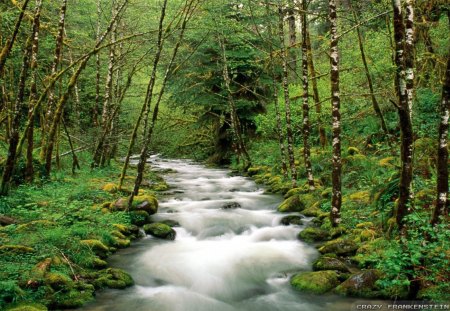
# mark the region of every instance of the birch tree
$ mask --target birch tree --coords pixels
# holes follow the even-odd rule
[[[336,0],[328,0],[329,8],[330,32],[331,36],[330,51],[331,73],[331,93],[332,115],[332,181],[332,196],[330,218],[332,226],[335,227],[341,223],[341,213],[340,213],[342,202],[341,177],[342,173],[341,150],[341,124],[340,101],[340,86],[339,57],[338,42],[337,15]]]

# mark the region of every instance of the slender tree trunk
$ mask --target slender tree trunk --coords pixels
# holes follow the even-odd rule
[[[153,110],[152,119],[147,131],[144,134],[144,138],[142,147],[137,168],[137,174],[133,190],[129,198],[128,204],[128,208],[131,208],[134,198],[138,193],[142,182],[150,144],[154,128],[156,124],[158,116],[160,103],[164,94],[165,88],[178,52],[180,46],[183,39],[187,24],[197,7],[198,3],[196,0],[190,0],[184,8],[184,14],[180,34],[177,42],[172,53],[171,59],[166,69],[161,88]],[[166,0],[163,6],[161,25],[162,26],[163,17],[165,13],[165,10]]]
[[[14,30],[12,35],[10,39],[7,40],[5,45],[2,49],[0,53],[0,76],[2,76],[4,71],[4,67],[7,59],[13,47],[18,33],[27,7],[29,2],[29,0],[25,0],[23,4],[22,5],[20,13],[15,24]]]
[[[389,142],[389,132],[383,115],[378,102],[374,93],[373,81],[370,72],[367,61],[364,46],[364,41],[359,25],[356,28],[358,39],[358,43],[362,61],[364,66],[365,73],[367,80],[368,84],[373,108],[376,114],[379,118],[381,127],[385,134]],[[352,11],[353,16],[356,24],[358,25],[360,22],[356,11],[352,5],[352,0],[348,0],[349,7]]]
[[[98,52],[96,55],[96,86],[95,105],[93,109],[93,114],[92,118],[93,120],[93,124],[95,127],[98,126],[98,114],[100,103],[100,55]],[[97,0],[97,15],[96,36],[96,40],[98,41],[100,37],[101,17],[101,0]]]
[[[147,86],[146,96],[139,115],[134,127],[130,141],[127,153],[122,169],[118,187],[120,190],[123,185],[123,182],[125,178],[129,163],[133,150],[134,145],[137,137],[139,127],[143,118],[144,120],[144,136],[146,132],[148,125],[148,118],[150,111],[151,99],[153,95],[153,90],[156,79],[157,69],[163,47],[164,42],[163,37],[164,32],[163,25],[165,17],[166,11],[167,0],[164,0],[159,21],[158,32],[157,46],[157,50],[154,58],[151,76],[149,82]],[[133,199],[133,194],[130,197],[130,207]]]
[[[293,8],[288,9],[288,18],[289,40],[289,46],[288,50],[289,60],[288,66],[290,75],[291,77],[290,82],[294,84],[297,80],[297,47],[296,49],[297,40],[296,17]],[[295,6],[295,3],[292,3],[291,6]]]
[[[401,141],[401,171],[399,187],[399,197],[397,206],[396,217],[397,225],[402,234],[407,234],[404,225],[404,218],[407,214],[412,202],[411,198],[412,192],[411,188],[413,171],[412,167],[413,153],[413,134],[411,118],[411,114],[413,83],[414,74],[412,66],[413,64],[412,60],[406,60],[406,58],[413,57],[413,51],[409,50],[412,46],[413,42],[406,43],[406,41],[413,39],[411,29],[408,30],[408,39],[405,33],[405,28],[403,24],[403,12],[400,0],[393,0],[394,16],[394,35],[396,51],[395,55],[397,95],[399,100],[398,111],[400,121]],[[408,19],[412,17],[411,13],[407,12]],[[412,27],[412,20],[406,24]]]
[[[301,16],[302,30],[302,73],[303,95],[303,125],[303,153],[309,188],[310,191],[314,191],[315,189],[311,160],[309,140],[310,132],[309,107],[309,95],[308,64],[307,32],[307,27],[308,22],[307,17],[307,5],[306,0],[302,0],[302,12]]]
[[[448,170],[448,128],[450,105],[450,59],[448,57],[445,78],[442,90],[442,98],[440,108],[440,114],[441,120],[439,125],[439,129],[437,169],[437,196],[436,205],[432,216],[431,223],[434,225],[438,223],[440,216],[448,216],[448,207],[449,203],[448,196],[448,181],[449,177]]]
[[[288,79],[287,53],[285,45],[285,40],[283,20],[283,12],[281,6],[279,9],[279,22],[278,24],[280,41],[281,45],[281,52],[283,72],[283,78],[282,80],[284,97],[285,107],[286,120],[287,138],[287,147],[288,151],[289,163],[291,173],[292,187],[296,187],[297,172],[296,170],[294,150],[294,140],[292,126],[291,122],[290,99]]]
[[[63,125],[64,131],[68,140],[72,155],[72,174],[75,174],[76,170],[76,169],[80,169],[80,167],[77,155],[76,155],[71,137],[68,130],[65,121],[64,123],[64,119],[62,119],[62,123]]]
[[[311,74],[311,78],[313,94],[313,98],[315,106],[315,110],[317,115],[317,123],[319,135],[319,139],[321,147],[325,148],[327,141],[325,129],[323,125],[322,117],[321,115],[322,111],[322,107],[319,94],[317,82],[317,73],[315,69],[314,60],[313,56],[311,43],[309,30],[309,26],[307,23],[306,34],[307,38],[306,38],[308,54],[308,60],[309,70]]]
[[[78,78],[85,67],[90,58],[93,54],[88,53],[84,58],[75,72],[72,76],[67,86],[66,92],[60,98],[55,110],[54,117],[50,130],[46,147],[45,166],[45,171],[47,176],[50,176],[53,149],[56,142],[56,136],[59,125],[64,107],[70,96],[76,84]],[[124,0],[120,7],[112,18],[112,19],[108,27],[99,40],[96,44],[95,48],[98,49],[108,34],[112,30],[117,19],[119,18],[120,14],[125,7],[129,0]]]
[[[341,178],[342,173],[341,150],[341,124],[340,101],[340,82],[339,61],[338,38],[337,19],[336,0],[329,0],[329,15],[331,30],[330,58],[331,66],[331,84],[332,118],[332,146],[333,150],[332,167],[332,197],[330,217],[331,223],[333,227],[337,227],[341,222],[341,211],[340,213],[342,202]]]
[[[269,42],[270,72],[272,80],[273,88],[274,95],[273,96],[276,118],[276,126],[279,146],[281,159],[281,167],[284,178],[288,179],[288,171],[286,159],[287,159],[286,153],[285,142],[284,144],[285,137],[283,129],[281,116],[279,104],[278,88],[275,73],[275,65],[273,44],[272,43],[271,38],[273,35],[273,31],[271,23],[269,19],[268,24]],[[269,4],[267,0],[265,2],[266,8],[266,12],[267,16],[270,16]]]
[[[226,55],[226,49],[225,45],[224,38],[218,40],[221,46],[222,54],[222,73],[225,86],[227,93],[227,99],[230,112],[231,126],[233,131],[233,135],[237,148],[238,154],[238,158],[243,157],[244,161],[244,170],[248,169],[251,165],[251,160],[249,155],[244,141],[242,135],[241,126],[239,118],[230,85],[231,83],[228,70],[228,63]]]
[[[39,46],[39,40],[40,18],[41,11],[42,5],[42,0],[36,0],[36,7],[33,24],[33,33],[34,35],[32,44],[31,61],[30,65],[31,71],[30,91],[29,104],[29,110],[28,114],[30,115],[32,112],[37,99],[37,71],[38,63],[37,59]],[[27,145],[26,162],[25,179],[30,183],[33,179],[34,172],[33,163],[34,135],[34,127],[32,123],[27,134]]]
[[[32,41],[34,37],[33,31],[28,38],[23,56],[22,65],[18,86],[17,96],[11,110],[11,119],[10,130],[8,152],[3,171],[0,189],[0,195],[7,195],[10,188],[10,181],[14,170],[17,152],[16,154],[19,138],[19,130],[21,118],[21,110],[24,104],[26,81],[30,65],[30,60]],[[6,92],[2,95],[6,96]]]

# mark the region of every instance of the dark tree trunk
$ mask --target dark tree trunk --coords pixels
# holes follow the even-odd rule
[[[308,22],[307,17],[307,7],[306,0],[302,0],[302,12],[301,16],[302,28],[302,72],[303,94],[303,128],[302,126],[303,134],[303,152],[306,171],[309,188],[310,191],[314,191],[315,189],[311,160],[309,141],[310,132],[309,109],[309,92],[308,65],[308,61],[307,26]]]
[[[283,19],[283,11],[281,7],[279,9],[279,21],[278,25],[279,35],[281,46],[281,53],[283,72],[282,82],[283,86],[284,100],[285,104],[286,126],[288,149],[289,164],[291,173],[292,187],[296,187],[297,174],[295,161],[294,148],[294,140],[292,126],[291,121],[290,98],[288,78],[288,70],[287,57],[288,59],[287,51],[285,45],[285,39]]]
[[[448,171],[448,126],[450,106],[450,58],[448,58],[446,72],[442,92],[442,97],[440,107],[440,114],[441,120],[439,126],[438,156],[437,163],[437,197],[436,204],[431,221],[433,225],[439,222],[439,216],[448,216],[448,178],[449,180]]]
[[[332,118],[332,146],[333,150],[332,167],[332,197],[330,217],[331,223],[334,228],[341,223],[341,213],[340,213],[342,201],[341,182],[342,169],[341,154],[341,124],[340,101],[340,86],[339,57],[338,42],[337,21],[336,0],[329,0],[329,15],[331,30],[330,58],[331,66],[331,84]]]

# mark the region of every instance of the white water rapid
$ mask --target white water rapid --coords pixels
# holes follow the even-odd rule
[[[184,160],[165,160],[154,158],[152,162],[153,169],[172,169],[176,171],[164,176],[171,187],[170,194],[162,197],[159,212],[152,217],[155,221],[170,219],[178,222],[181,227],[175,227],[177,234],[175,241],[159,240],[149,236],[134,243],[131,248],[122,250],[111,258],[110,265],[122,268],[131,274],[137,285],[125,290],[107,290],[98,294],[96,301],[81,309],[92,311],[279,311],[294,311],[350,310],[352,301],[332,296],[316,296],[295,292],[290,288],[289,279],[293,272],[311,269],[311,263],[318,256],[315,248],[299,241],[296,236],[304,226],[281,226],[280,219],[284,216],[276,212],[276,207],[282,200],[281,196],[264,194],[251,179],[238,176],[229,176],[229,170],[213,169]],[[223,208],[228,204],[233,204],[235,208]]]

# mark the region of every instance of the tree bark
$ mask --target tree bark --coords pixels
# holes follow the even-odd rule
[[[317,115],[317,123],[319,135],[319,141],[322,148],[325,148],[327,141],[325,129],[323,125],[322,117],[321,115],[322,111],[322,107],[318,89],[317,80],[317,73],[315,69],[314,60],[313,56],[311,43],[309,30],[309,26],[307,23],[306,34],[307,38],[306,38],[308,53],[308,61],[309,69],[311,76],[312,87],[313,93],[313,98],[315,106],[315,110]]]
[[[401,233],[405,236],[406,232],[404,225],[404,218],[407,214],[412,202],[411,198],[412,194],[411,186],[413,169],[412,170],[413,150],[413,132],[411,118],[412,99],[414,73],[413,70],[413,60],[408,58],[413,57],[413,40],[413,36],[412,21],[413,23],[412,6],[406,11],[408,21],[406,30],[403,22],[404,18],[400,0],[393,0],[394,18],[394,36],[396,52],[395,54],[396,72],[396,83],[397,87],[396,91],[398,98],[398,112],[400,121],[401,141],[401,170],[399,188],[399,195],[396,213],[396,223]]]
[[[32,112],[37,99],[37,71],[38,63],[37,59],[39,46],[39,39],[40,19],[42,4],[42,0],[36,0],[36,7],[33,24],[33,33],[34,35],[32,44],[31,59],[30,67],[31,69],[30,94],[29,101],[29,110],[28,114],[30,115]],[[32,123],[27,134],[27,143],[26,164],[25,177],[26,181],[31,182],[33,179],[34,172],[33,163],[34,134],[34,127]]]
[[[389,131],[386,124],[385,120],[374,92],[374,88],[371,74],[368,65],[365,52],[364,45],[364,40],[361,31],[360,26],[356,27],[359,48],[365,72],[366,77],[368,84],[373,108],[380,121],[380,125],[389,142]],[[348,0],[349,7],[352,12],[355,22],[357,25],[360,23],[359,18],[356,11],[353,7],[352,0]]]
[[[93,117],[92,115],[93,123],[94,127],[98,126],[98,114],[100,103],[100,54],[96,54],[96,87],[95,104],[93,110]],[[101,0],[97,0],[97,15],[96,36],[96,40],[98,41],[100,37],[101,17]]]
[[[292,7],[296,4],[292,2],[290,10],[288,8],[288,18],[289,40],[289,46],[288,50],[289,60],[288,66],[291,78],[289,82],[294,83],[297,81],[297,47],[296,49],[297,39],[296,21],[295,12]]]
[[[285,38],[283,20],[283,11],[281,7],[279,7],[279,21],[278,25],[279,35],[281,47],[281,53],[283,72],[282,82],[283,88],[285,107],[286,126],[287,134],[287,147],[288,151],[289,163],[291,174],[292,187],[296,187],[297,181],[296,183],[297,175],[294,151],[294,140],[292,126],[291,122],[290,99],[288,76],[287,51],[285,45]]]
[[[332,146],[333,150],[332,167],[332,197],[330,217],[331,223],[333,227],[337,227],[341,222],[341,212],[340,212],[342,203],[341,178],[342,173],[341,150],[341,124],[340,101],[340,82],[339,61],[338,38],[337,19],[336,0],[329,0],[329,16],[331,31],[330,55],[331,69],[331,92],[332,114]]]
[[[437,198],[431,221],[432,226],[440,222],[439,216],[448,216],[448,207],[449,203],[448,196],[448,178],[449,180],[448,171],[448,128],[450,105],[450,58],[448,58],[446,72],[442,90],[442,97],[440,107],[440,115],[441,119],[438,132],[438,147],[437,170]]]
[[[146,133],[148,125],[148,118],[150,111],[151,99],[153,95],[153,90],[156,79],[157,69],[161,54],[164,42],[163,37],[164,32],[163,25],[165,17],[166,12],[167,0],[164,0],[159,21],[158,31],[157,48],[153,63],[151,76],[149,82],[147,86],[146,96],[139,115],[134,127],[130,141],[127,153],[122,169],[118,187],[120,190],[123,185],[123,182],[125,178],[129,163],[133,150],[134,145],[137,137],[139,127],[143,118],[144,120],[144,133]],[[130,197],[130,207],[133,199],[133,194]]]
[[[23,55],[22,66],[18,86],[17,96],[13,105],[12,104],[10,131],[8,142],[9,143],[8,152],[3,171],[1,184],[0,187],[0,195],[7,195],[10,188],[10,181],[14,170],[17,152],[17,147],[19,143],[19,130],[21,118],[21,110],[24,105],[25,90],[26,82],[30,65],[30,59],[32,43],[34,36],[34,32],[32,31],[27,41],[24,54]]]
[[[303,133],[303,152],[304,160],[309,188],[310,191],[314,191],[315,187],[313,174],[311,160],[309,140],[310,132],[309,107],[309,98],[308,61],[307,26],[308,22],[307,17],[307,5],[306,0],[302,0],[302,12],[301,16],[302,30],[302,73],[303,95],[303,125],[302,129]]]
[[[5,46],[2,49],[0,53],[0,76],[2,76],[4,71],[4,67],[7,59],[13,47],[23,19],[25,12],[26,9],[30,0],[25,0],[21,8],[21,9],[20,13],[15,24],[14,30],[10,39],[7,39]]]

